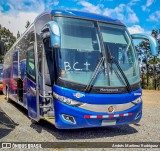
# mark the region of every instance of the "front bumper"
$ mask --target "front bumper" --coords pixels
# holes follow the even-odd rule
[[[118,112],[116,112],[113,114],[102,113],[90,111],[77,107],[73,107],[65,104],[57,100],[54,100],[55,114],[55,126],[60,129],[71,129],[82,128],[97,127],[108,126],[126,124],[134,124],[139,122],[142,116],[142,102],[124,111]],[[62,117],[62,115],[66,115],[74,118],[75,122],[75,123],[70,122],[66,120]],[[125,116],[120,116],[123,115]]]

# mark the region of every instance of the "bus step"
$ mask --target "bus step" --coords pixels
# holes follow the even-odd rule
[[[46,116],[45,114],[44,119],[54,119],[56,117],[52,116]]]
[[[40,105],[40,108],[51,108],[53,106],[44,106]]]
[[[44,117],[45,120],[54,125],[55,125],[55,120],[53,116],[51,117]]]
[[[48,116],[54,116],[54,111],[48,111],[47,115],[48,113]]]
[[[47,111],[44,115],[44,117],[54,117],[54,111]]]

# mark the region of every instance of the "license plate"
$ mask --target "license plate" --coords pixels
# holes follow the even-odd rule
[[[116,125],[116,120],[102,120],[102,126],[109,126]]]

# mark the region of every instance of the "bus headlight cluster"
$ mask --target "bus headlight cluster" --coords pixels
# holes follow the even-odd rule
[[[135,100],[131,102],[134,104],[140,104],[138,103],[142,102],[142,98],[140,97]]]
[[[84,103],[76,101],[72,99],[62,96],[54,92],[53,93],[54,98],[55,98],[60,101],[71,106],[73,106],[77,107],[82,105]]]

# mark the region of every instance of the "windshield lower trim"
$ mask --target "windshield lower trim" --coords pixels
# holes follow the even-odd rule
[[[91,93],[96,94],[94,93],[99,94],[113,94],[128,93],[128,89],[127,91],[126,86],[114,87],[100,87],[94,86],[90,92]],[[77,83],[70,81],[63,80],[60,78],[59,77],[56,83],[57,85],[67,88],[83,92],[85,92],[86,86],[87,85]],[[138,82],[136,83],[131,85],[132,92],[133,91],[134,91],[142,87],[140,87],[140,82]]]

